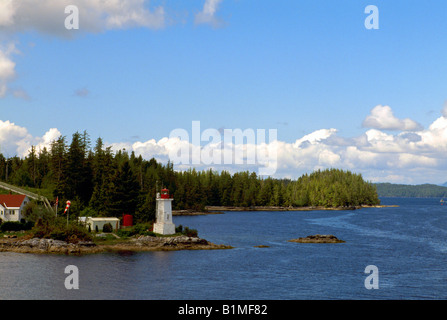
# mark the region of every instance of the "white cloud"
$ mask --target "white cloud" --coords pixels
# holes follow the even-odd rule
[[[58,129],[54,128],[49,130],[41,137],[33,137],[26,128],[17,125],[9,121],[4,121],[0,120],[0,152],[6,156],[15,156],[26,157],[28,154],[31,147],[35,145],[37,152],[45,147],[49,150],[51,142],[57,139],[61,134]]]
[[[321,142],[322,141],[327,139],[332,136],[336,134],[337,130],[335,129],[322,129],[315,131],[297,140],[296,141],[294,145],[296,146],[294,147],[299,147],[300,145],[305,143],[316,144]]]
[[[0,2],[0,27],[4,26],[8,26],[12,25],[14,20],[15,10],[16,10],[15,5],[17,2],[17,0],[2,0],[2,2]]]
[[[422,126],[416,122],[408,118],[404,119],[399,119],[395,117],[391,108],[387,106],[378,105],[371,110],[371,114],[367,116],[363,122],[363,126],[365,127],[383,130],[389,130],[412,131],[418,131],[422,129]]]
[[[216,13],[220,4],[223,0],[205,0],[205,2],[202,11],[196,14],[195,17],[195,23],[198,24],[209,24],[213,26],[214,27],[219,27],[224,23],[220,19],[216,17]]]
[[[165,13],[162,5],[151,10],[147,8],[148,1],[142,0],[41,0],[2,0],[0,3],[0,31],[12,33],[33,30],[46,34],[69,37],[74,36],[74,30],[66,30],[64,22],[68,14],[65,13],[65,8],[70,5],[76,6],[79,10],[79,16],[80,24],[79,31],[84,32],[99,32],[111,29],[121,29],[131,27],[140,26],[155,29],[162,28],[165,23]]]
[[[8,90],[8,82],[12,80],[16,75],[15,67],[16,65],[11,59],[11,55],[18,52],[16,48],[14,43],[10,43],[5,47],[0,47],[0,98],[4,97]]]
[[[403,132],[392,134],[376,129],[370,129],[360,136],[353,138],[339,137],[336,129],[322,129],[308,134],[291,143],[276,140],[258,145],[236,145],[232,143],[212,143],[202,142],[202,149],[188,141],[175,137],[166,137],[159,140],[151,139],[146,141],[110,143],[114,152],[124,148],[129,152],[134,152],[146,159],[154,158],[163,163],[167,163],[174,150],[187,150],[190,162],[175,166],[176,171],[194,167],[200,170],[210,168],[235,172],[244,170],[257,171],[268,163],[257,157],[255,164],[249,164],[248,159],[266,148],[269,155],[275,155],[275,170],[273,176],[278,178],[282,177],[295,178],[318,169],[327,168],[339,168],[363,174],[366,179],[377,182],[412,183],[443,183],[447,179],[445,175],[447,168],[447,118],[440,116],[426,129],[415,132]],[[26,156],[31,145],[41,148],[50,145],[51,141],[60,137],[60,132],[55,128],[48,130],[42,137],[33,137],[26,129],[8,121],[0,121],[0,151],[9,157],[13,155]],[[203,162],[196,164],[192,162],[192,154],[199,152],[208,155],[233,149],[234,153],[233,163],[223,164],[216,162],[208,164]],[[235,151],[242,151],[239,155]],[[236,164],[236,160],[243,164]]]

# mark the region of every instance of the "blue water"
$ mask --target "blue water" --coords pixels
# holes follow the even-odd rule
[[[441,206],[438,199],[408,199],[384,198],[382,204],[399,204],[398,208],[375,208],[350,211],[277,212],[229,212],[219,215],[174,217],[174,223],[197,229],[200,236],[214,243],[233,245],[233,250],[150,252],[130,254],[102,254],[79,256],[66,256],[0,253],[0,299],[183,299],[214,299],[218,300],[239,299],[264,299],[279,300],[312,299],[447,299],[447,206]],[[306,244],[292,243],[287,240],[312,234],[332,234],[347,242],[339,244]],[[79,290],[67,290],[63,284],[67,276],[64,272],[66,265],[76,265],[79,270]],[[379,271],[378,278],[379,289],[365,289],[365,267],[369,265],[376,265]],[[265,244],[269,248],[255,248]]]

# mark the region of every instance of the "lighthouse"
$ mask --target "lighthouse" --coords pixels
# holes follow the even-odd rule
[[[162,189],[161,194],[157,192],[156,201],[156,221],[153,227],[153,232],[164,235],[168,235],[175,234],[175,226],[172,221],[172,204],[173,198],[169,194],[169,189]]]

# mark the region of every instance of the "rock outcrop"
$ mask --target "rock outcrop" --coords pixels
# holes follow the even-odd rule
[[[325,235],[315,234],[317,235],[312,235],[302,238],[295,239],[289,240],[289,242],[306,243],[344,243],[345,241],[339,239],[333,235]]]
[[[63,241],[51,239],[45,239],[33,238],[25,240],[5,241],[0,242],[0,251],[9,251],[25,253],[48,253],[71,254],[77,254],[81,253],[87,249],[91,250],[97,247],[93,242],[79,242],[75,244]]]
[[[199,250],[228,249],[233,248],[230,246],[213,244],[204,239],[196,237],[178,236],[166,237],[140,236],[140,237],[118,242],[113,244],[100,244],[98,245],[93,242],[88,242],[68,243],[64,241],[49,239],[44,239],[34,238],[25,240],[15,239],[4,239],[0,241],[0,251],[7,251],[23,253],[45,253],[68,254],[83,254],[105,252],[132,251],[158,251],[181,250]]]

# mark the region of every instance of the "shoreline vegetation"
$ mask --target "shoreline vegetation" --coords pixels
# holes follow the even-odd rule
[[[64,135],[52,142],[49,148],[37,149],[33,146],[25,158],[16,157],[6,158],[0,152],[0,180],[48,198],[52,208],[46,208],[34,200],[28,203],[23,210],[21,223],[33,225],[25,237],[3,239],[0,250],[51,251],[59,245],[62,251],[79,251],[112,250],[121,246],[126,250],[169,250],[226,248],[226,246],[215,245],[197,237],[197,234],[180,234],[167,242],[166,238],[155,236],[150,226],[155,221],[156,193],[165,187],[173,197],[173,215],[219,214],[228,211],[282,211],[347,210],[380,206],[376,185],[363,179],[362,175],[339,169],[318,170],[295,179],[281,179],[259,176],[254,172],[245,171],[232,174],[225,170],[220,172],[209,170],[198,171],[194,168],[184,171],[175,170],[172,163],[163,164],[154,159],[147,160],[133,153],[129,154],[125,149],[114,152],[110,146],[106,147],[100,137],[92,149],[89,135],[85,132],[73,134],[70,145]],[[132,215],[134,225],[145,225],[144,230],[131,236],[127,234],[113,243],[99,243],[91,233],[77,223],[79,217],[115,217],[120,219],[126,214]],[[7,221],[0,223],[1,231],[10,231],[11,224]],[[135,240],[138,236],[150,236],[144,245]],[[67,200],[71,203],[68,216],[64,211]],[[120,238],[120,230],[115,233]]]
[[[297,178],[278,178],[258,176],[255,172],[244,171],[232,173],[225,170],[219,171],[210,169],[199,171],[193,168],[186,170],[175,170],[172,163],[163,164],[155,159],[148,160],[132,152],[128,153],[125,149],[115,151],[109,146],[105,146],[102,139],[98,138],[93,147],[88,132],[74,132],[70,144],[66,136],[61,136],[50,144],[49,148],[38,149],[33,146],[26,157],[22,158],[16,156],[7,158],[0,153],[0,180],[7,183],[46,197],[54,208],[57,198],[59,203],[57,215],[63,215],[66,201],[71,201],[70,213],[76,216],[121,217],[125,214],[132,214],[135,223],[144,223],[155,219],[156,194],[162,188],[167,188],[174,199],[173,210],[191,210],[196,212],[205,211],[206,206],[243,207],[345,207],[380,204],[376,186],[372,183],[364,180],[361,174],[334,168],[306,173]]]
[[[127,252],[194,250],[232,249],[231,245],[215,244],[199,237],[197,229],[191,229],[178,224],[173,235],[162,235],[153,232],[153,223],[136,224],[130,227],[123,227],[114,231],[111,225],[105,225],[102,231],[91,232],[81,223],[74,221],[67,223],[63,217],[54,217],[46,220],[40,219],[33,227],[26,223],[12,222],[0,224],[0,252],[33,253],[48,253],[73,255],[78,255],[94,253],[114,252],[118,253]]]

